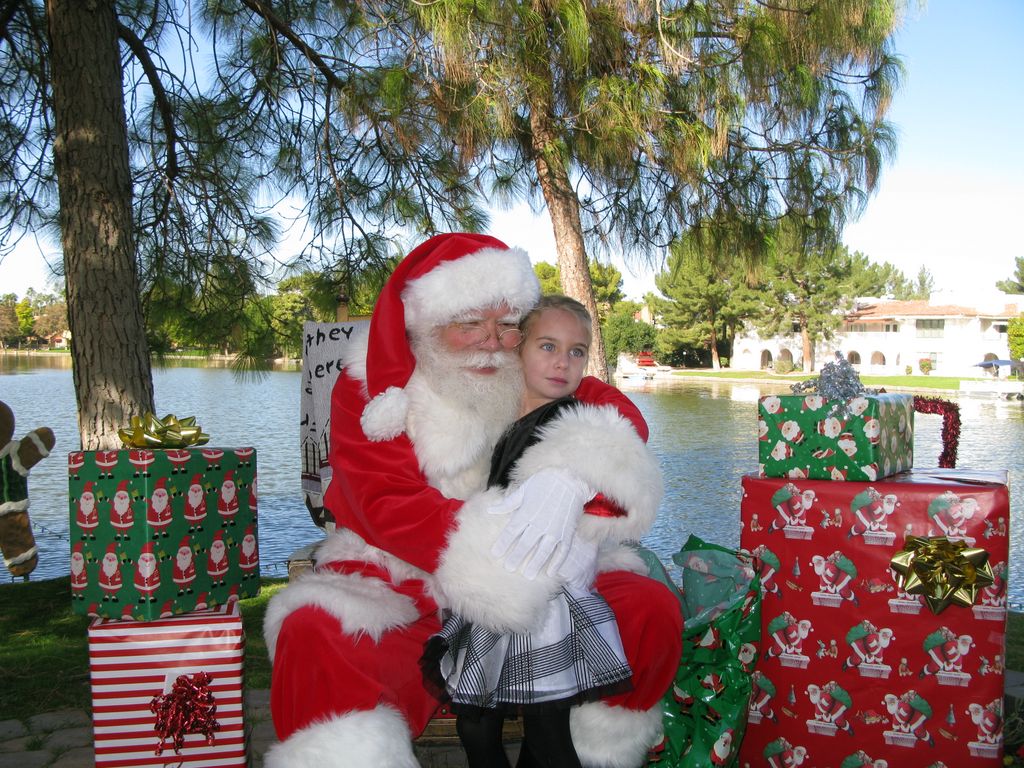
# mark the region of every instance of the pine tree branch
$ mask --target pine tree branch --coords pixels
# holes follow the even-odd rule
[[[8,0],[0,10],[0,39],[8,39],[7,30],[8,25],[16,12],[22,4],[23,0]]]
[[[178,139],[174,117],[174,111],[160,77],[159,72],[145,44],[133,31],[122,23],[118,22],[118,35],[128,46],[142,67],[152,90],[164,128],[167,143],[166,154],[165,178],[168,190],[178,173],[177,152]]]
[[[256,13],[262,16],[271,27],[295,46],[317,68],[332,87],[342,90],[344,83],[335,73],[324,59],[298,36],[287,22],[274,13],[268,5],[260,0],[242,0],[243,4]]]

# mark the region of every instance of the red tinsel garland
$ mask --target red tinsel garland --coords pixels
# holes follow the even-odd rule
[[[182,675],[177,678],[170,692],[152,699],[150,708],[156,715],[155,730],[160,740],[154,754],[160,756],[167,740],[173,740],[175,754],[179,753],[187,733],[204,733],[208,745],[214,744],[214,732],[220,728],[220,723],[213,718],[217,707],[209,687],[212,677],[203,671],[190,676]]]
[[[943,444],[943,449],[938,460],[938,466],[944,468],[955,468],[956,464],[961,427],[961,423],[959,406],[953,402],[939,398],[919,396],[914,395],[914,408],[917,413],[941,414],[943,418],[941,437]]]

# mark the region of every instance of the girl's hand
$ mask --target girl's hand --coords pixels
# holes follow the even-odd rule
[[[546,567],[549,573],[556,573],[568,557],[573,542],[576,525],[583,512],[583,504],[594,496],[594,491],[585,483],[562,468],[548,468],[538,472],[488,510],[492,514],[511,514],[510,519],[492,546],[491,553],[504,561],[505,568],[510,571],[520,570],[526,578],[532,580]]]

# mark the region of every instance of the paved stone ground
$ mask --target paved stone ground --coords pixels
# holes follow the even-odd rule
[[[16,720],[0,721],[0,768],[91,768],[94,764],[92,744],[92,723],[87,711],[65,710],[33,716],[26,721]],[[248,691],[245,696],[246,727],[249,734],[249,764],[251,768],[262,768],[264,752],[276,741],[270,717],[269,692],[265,690]],[[423,768],[466,768],[466,761],[459,745],[417,745],[415,751]],[[1008,706],[1020,706],[1024,701],[1024,672],[1008,671],[1006,675],[1005,693]],[[510,759],[514,762],[518,752],[518,744],[509,744]]]
[[[92,723],[88,712],[77,710],[64,710],[33,716],[26,721],[16,720],[0,721],[0,768],[92,768],[94,764]],[[250,768],[263,768],[263,754],[276,740],[270,715],[269,690],[254,690],[245,693],[245,723],[249,741],[248,750]],[[464,753],[458,745],[433,744],[427,745],[416,744],[416,754],[423,768],[466,768]],[[509,748],[510,758],[514,761],[518,753],[518,744],[510,744]]]

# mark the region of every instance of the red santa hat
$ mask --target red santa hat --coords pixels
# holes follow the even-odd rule
[[[224,476],[224,482],[233,482],[233,470],[227,470]]]
[[[92,492],[93,485],[93,481],[86,481],[83,487],[82,496]]]
[[[133,606],[127,604],[122,611],[121,620],[134,620],[133,611]]]
[[[246,528],[244,532],[244,536],[253,536],[254,534],[254,528],[252,524],[251,524],[246,527]]]
[[[213,544],[218,542],[223,543],[223,531],[217,530],[214,535],[213,540]]]
[[[72,553],[74,554],[76,553],[81,554],[83,550],[83,546],[82,542],[76,542],[72,547]]]
[[[472,310],[506,304],[515,316],[520,316],[533,307],[540,295],[538,282],[527,254],[519,249],[512,249],[493,237],[477,234],[454,233],[434,236],[413,250],[397,267],[380,294],[371,320],[366,363],[366,387],[371,401],[364,410],[361,422],[365,434],[372,440],[390,440],[403,432],[408,404],[404,389],[415,367],[415,359],[407,339],[407,330],[424,332],[443,325]]]
[[[152,555],[154,554],[153,542],[147,542],[142,548],[139,556],[147,554]]]
[[[160,476],[156,481],[154,490],[166,490],[166,478]]]
[[[179,549],[186,548],[191,548],[190,542],[190,538],[187,534],[183,536],[179,545]]]
[[[123,491],[127,492],[128,486],[128,481],[125,479],[118,484],[117,488],[117,492]]]
[[[202,476],[199,472],[193,475],[191,482],[192,485],[201,485]]]
[[[117,546],[116,542],[110,542],[107,547],[106,552],[108,554],[114,554],[116,557],[117,551]]]

